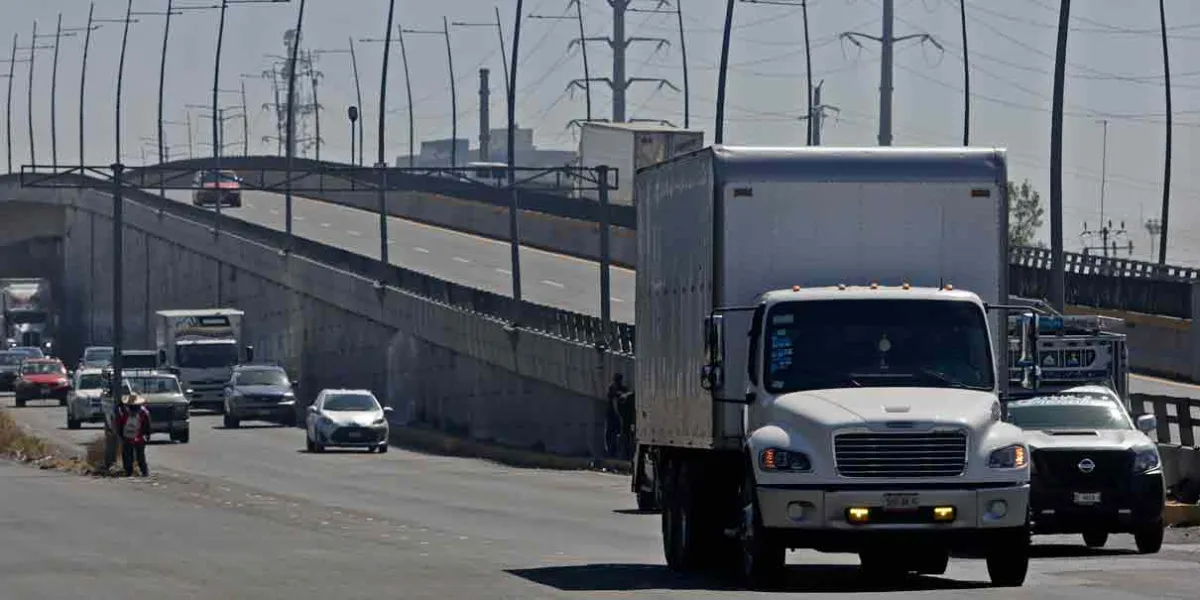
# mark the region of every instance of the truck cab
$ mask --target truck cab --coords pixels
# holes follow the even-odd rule
[[[187,389],[192,407],[224,412],[224,388],[237,364],[253,361],[253,347],[242,345],[242,311],[234,309],[158,310],[156,328],[158,363],[164,368],[176,374]]]

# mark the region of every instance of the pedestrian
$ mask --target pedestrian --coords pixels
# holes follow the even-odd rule
[[[605,447],[608,458],[619,458],[621,451],[621,443],[624,436],[623,434],[622,403],[629,391],[624,383],[623,374],[615,373],[607,394],[607,402],[605,436]]]
[[[117,431],[121,436],[121,454],[125,475],[128,477],[133,475],[135,461],[142,477],[147,477],[149,473],[145,451],[148,436],[150,432],[150,414],[144,405],[146,401],[139,395],[131,394],[122,397],[117,422]]]

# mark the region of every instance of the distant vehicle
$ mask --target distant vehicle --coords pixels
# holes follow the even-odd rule
[[[110,346],[91,346],[85,348],[79,364],[78,369],[102,368],[111,365],[114,349]]]
[[[286,426],[294,426],[297,421],[296,400],[294,386],[283,367],[261,364],[259,365],[239,365],[234,367],[232,376],[224,389],[224,427],[229,428],[238,428],[242,420],[259,419],[277,423]]]
[[[48,353],[52,350],[57,324],[57,318],[50,279],[42,278],[0,278],[0,304],[3,310],[3,326],[5,338],[13,340],[17,344],[42,348]]]
[[[1156,444],[1145,434],[1157,427],[1156,417],[1147,414],[1131,420],[1123,400],[1114,390],[1102,385],[1085,385],[1007,402],[1005,420],[1026,430],[1032,465],[1030,512],[1034,534],[1058,534],[1081,533],[1088,547],[1103,547],[1111,533],[1133,533],[1139,553],[1157,553],[1161,548],[1164,536],[1165,483],[1161,459]]]
[[[14,346],[9,349],[10,352],[16,352],[21,354],[27,358],[33,358],[37,359],[46,358],[46,355],[40,347],[30,346]]]
[[[80,429],[82,423],[104,423],[105,419],[102,398],[106,385],[103,375],[103,368],[88,367],[77,370],[74,375],[67,402],[67,428],[73,430]]]
[[[158,433],[167,433],[172,442],[186,443],[190,442],[190,421],[188,396],[180,385],[179,379],[172,373],[150,369],[122,369],[121,373],[123,387],[140,397],[144,399],[151,418],[151,435]],[[105,416],[112,413],[111,396],[103,396]]]
[[[156,313],[156,346],[160,367],[176,373],[187,388],[191,389],[189,399],[194,408],[220,411],[224,409],[224,386],[231,379],[234,365],[253,362],[253,348],[249,346],[241,347],[243,336],[242,322],[245,312],[235,309],[183,309],[179,310],[163,310]]]
[[[309,452],[322,452],[328,447],[360,448],[383,453],[388,450],[389,428],[387,417],[393,410],[389,407],[382,407],[370,390],[327,389],[321,391],[309,409],[306,421],[306,447]]]
[[[121,367],[123,371],[129,369],[148,369],[152,370],[160,367],[159,356],[157,352],[150,350],[121,350],[122,362]]]
[[[194,187],[192,202],[196,206],[201,206],[221,204],[237,208],[242,206],[241,191],[241,184],[243,180],[236,172],[229,170],[207,170],[196,173],[193,183]]]
[[[65,366],[60,360],[53,358],[28,358],[21,363],[14,387],[15,397],[15,403],[17,407],[24,407],[29,400],[57,399],[62,407],[67,404],[67,398],[70,387]]]
[[[20,365],[27,357],[24,353],[8,350],[6,351],[0,351],[0,390],[7,391],[13,391]]]

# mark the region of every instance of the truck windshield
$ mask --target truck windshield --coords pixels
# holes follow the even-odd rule
[[[994,389],[994,370],[986,317],[978,306],[968,302],[936,300],[831,300],[781,303],[770,308],[763,326],[764,383],[768,391],[775,394],[820,389],[875,386],[880,387],[949,387],[986,390]]]
[[[1100,430],[1133,430],[1133,425],[1121,405],[1116,399],[1099,394],[1065,393],[1066,394],[1041,396],[1009,402],[1006,406],[1007,410],[1006,420],[1026,430],[1083,429]]]
[[[181,394],[178,380],[173,377],[158,376],[142,377],[134,377],[126,376],[124,379],[135,392],[139,394]]]
[[[17,324],[42,324],[46,323],[47,317],[46,313],[41,311],[23,310],[15,310],[8,313],[8,319],[10,323]]]
[[[207,343],[205,344],[189,344],[177,346],[176,355],[177,363],[180,368],[194,368],[198,369],[227,367],[239,363],[239,353],[236,344],[230,343],[223,343],[217,344]]]
[[[113,348],[94,347],[86,349],[83,356],[83,360],[86,362],[110,362],[113,355]]]

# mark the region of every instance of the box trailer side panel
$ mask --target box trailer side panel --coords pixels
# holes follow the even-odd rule
[[[607,127],[602,124],[585,124],[582,130],[580,140],[580,167],[595,167],[604,165],[617,169],[617,189],[609,192],[609,203],[632,206],[634,173],[634,134],[630,129]],[[584,196],[594,200],[598,198],[598,192],[594,190],[583,191]]]
[[[703,319],[711,311],[713,292],[713,172],[710,152],[703,150],[639,172],[637,179],[638,263],[636,274],[636,330],[638,355],[634,388],[637,407],[637,438],[640,443],[711,449],[714,444],[714,412],[725,408],[713,403],[709,394],[700,387],[700,368],[704,364]]]

